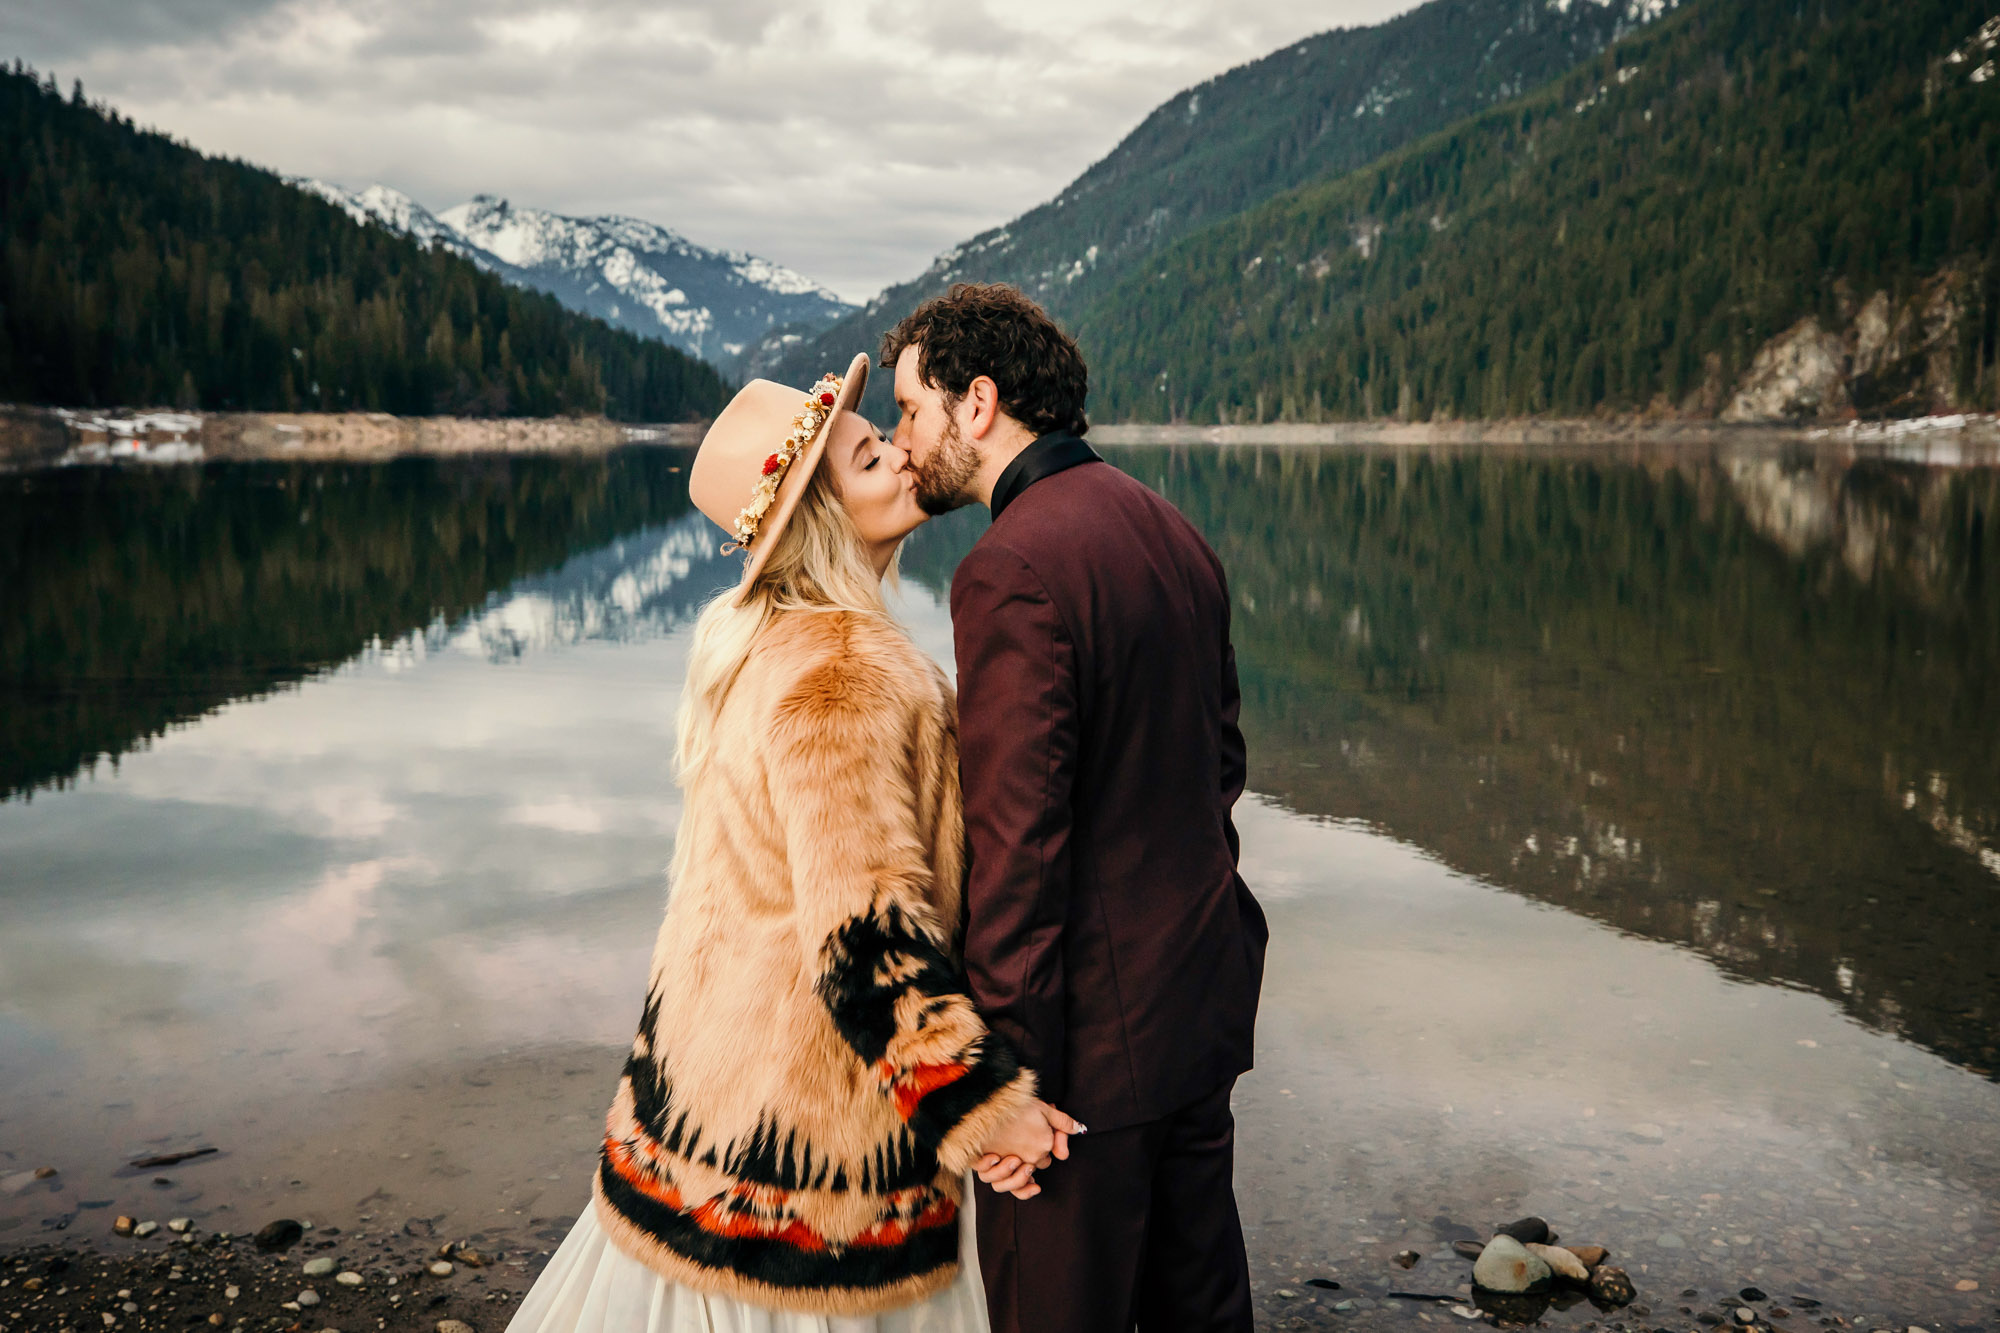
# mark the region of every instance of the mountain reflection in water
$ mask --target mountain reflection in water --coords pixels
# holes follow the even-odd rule
[[[1206,532],[1230,570],[1255,790],[1299,814],[1362,822],[1483,881],[1706,956],[1732,975],[1819,991],[1859,1018],[1991,1077],[2000,1066],[2000,607],[2000,471],[1716,446],[1663,452],[1115,448],[1110,459],[1163,492]],[[685,497],[686,450],[629,449],[596,459],[415,460],[380,466],[250,465],[152,471],[83,470],[0,478],[0,795],[22,800],[234,699],[283,688],[366,652],[394,661],[452,649],[503,661],[526,646],[667,633],[733,574]],[[905,552],[905,573],[939,594],[984,517],[960,514],[922,531]]]
[[[351,659],[371,644],[469,629],[503,651],[509,624],[485,606],[499,591],[583,552],[622,568],[633,552],[614,540],[691,514],[685,487],[686,450],[630,449],[592,458],[405,459],[385,464],[228,464],[160,469],[77,468],[0,479],[0,800],[64,781],[101,760],[113,761],[168,728],[229,702],[287,686]],[[631,583],[568,598],[570,609],[617,625],[633,615]]]
[[[1194,448],[1110,450],[1109,459],[1165,494],[1209,536],[1231,576],[1254,789],[1303,814],[1361,821],[1480,879],[1653,939],[1695,949],[1737,977],[1809,987],[1855,1015],[1991,1077],[2000,1063],[2000,721],[2000,471],[1763,450],[1375,451]],[[920,533],[905,565],[940,587],[976,528]]]

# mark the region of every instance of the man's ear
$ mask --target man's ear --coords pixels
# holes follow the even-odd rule
[[[996,381],[987,376],[978,376],[972,380],[962,400],[963,404],[970,409],[970,416],[964,431],[976,439],[981,439],[991,431],[1000,418],[1001,412]]]

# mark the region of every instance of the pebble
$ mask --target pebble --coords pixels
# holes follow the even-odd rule
[[[1649,1122],[1636,1124],[1630,1127],[1630,1133],[1632,1137],[1642,1142],[1657,1144],[1664,1142],[1666,1135],[1664,1129],[1660,1126]]]
[[[1955,1290],[1961,1292],[1977,1291],[1980,1287],[1980,1283],[1973,1279],[1962,1279],[1955,1284]]]
[[[295,1299],[296,1303],[303,1308],[318,1304],[321,1298],[315,1290],[308,1288],[299,1292]]]
[[[475,1333],[473,1326],[460,1320],[452,1319],[446,1319],[438,1322],[435,1328],[435,1333]]]
[[[1295,1299],[1298,1295],[1298,1291],[1288,1288],[1278,1288],[1275,1293],[1279,1297],[1285,1299]]]
[[[1407,1270],[1413,1268],[1422,1258],[1421,1254],[1413,1250],[1404,1250],[1393,1256],[1393,1261],[1400,1267]]]
[[[433,1276],[442,1277],[449,1277],[454,1270],[452,1264],[447,1261],[439,1260],[431,1264],[428,1270]]]
[[[350,1286],[357,1286],[362,1285],[364,1280],[360,1273],[352,1271],[342,1271],[336,1275],[335,1281],[341,1285]]]
[[[127,1236],[131,1235],[136,1225],[136,1220],[129,1216],[121,1215],[116,1218],[113,1227],[114,1233],[120,1236]]]
[[[305,1276],[312,1277],[324,1276],[333,1272],[335,1268],[335,1261],[330,1257],[323,1256],[306,1261],[302,1270]]]
[[[1738,1324],[1748,1326],[1756,1322],[1756,1312],[1749,1308],[1740,1306],[1735,1309],[1734,1316]]]
[[[464,1248],[455,1248],[452,1255],[458,1262],[471,1267],[484,1267],[489,1262],[487,1256],[477,1250]]]
[[[1608,1251],[1605,1247],[1592,1245],[1584,1246],[1571,1245],[1565,1247],[1587,1268],[1594,1268],[1603,1263],[1608,1257]]]
[[[1536,1216],[1528,1216],[1498,1228],[1496,1235],[1505,1235],[1523,1244],[1550,1243],[1554,1238],[1546,1220]]]
[[[1738,1294],[1741,1300],[1750,1303],[1762,1302],[1769,1299],[1767,1294],[1758,1288],[1752,1286],[1741,1289]]]
[[[1530,1253],[1543,1260],[1556,1275],[1578,1283],[1587,1283],[1589,1279],[1589,1268],[1574,1253],[1562,1247],[1539,1244],[1531,1244],[1526,1247]]]
[[[230,1285],[225,1288],[224,1293],[225,1299],[232,1301],[236,1300],[241,1294],[240,1287],[235,1285]]]
[[[1656,1238],[1655,1243],[1658,1247],[1665,1249],[1681,1249],[1686,1247],[1686,1241],[1676,1233],[1671,1231],[1661,1232]]]
[[[224,1316],[219,1313],[211,1313],[208,1317],[208,1322],[210,1325],[220,1327],[226,1322]]]
[[[34,1179],[39,1180],[47,1179],[55,1176],[60,1173],[57,1168],[50,1166],[43,1166],[35,1169],[33,1173]]]
[[[167,1224],[169,1230],[177,1234],[188,1232],[192,1225],[191,1219],[184,1217],[171,1219]]]
[[[1621,1307],[1635,1300],[1636,1291],[1629,1277],[1622,1269],[1606,1264],[1594,1269],[1590,1274],[1589,1293],[1594,1300],[1603,1305]]]
[[[1484,1247],[1481,1242],[1469,1240],[1456,1240],[1452,1242],[1452,1250],[1462,1258],[1477,1261]]]
[[[288,1248],[302,1237],[304,1230],[303,1224],[296,1219],[282,1218],[268,1223],[255,1234],[254,1243],[258,1249],[266,1251],[278,1251]]]
[[[158,1230],[158,1224],[152,1221],[144,1221],[133,1228],[132,1235],[137,1238],[146,1238]]]
[[[1488,1244],[1474,1267],[1473,1278],[1475,1286],[1498,1292],[1517,1293],[1530,1291],[1546,1284],[1552,1277],[1550,1266],[1511,1235],[1504,1232],[1497,1235]]]

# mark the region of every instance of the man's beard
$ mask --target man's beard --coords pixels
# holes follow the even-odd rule
[[[911,467],[915,474],[915,496],[920,507],[934,518],[964,506],[974,498],[970,492],[970,485],[982,461],[976,449],[961,436],[955,418],[947,416],[941,437],[928,462],[922,467]]]

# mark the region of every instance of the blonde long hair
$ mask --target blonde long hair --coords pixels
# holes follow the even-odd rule
[[[710,759],[716,719],[730,690],[765,626],[781,614],[843,612],[872,617],[895,626],[883,598],[884,577],[878,577],[860,535],[830,479],[827,467],[817,468],[749,596],[737,606],[735,586],[714,598],[699,615],[692,639],[677,721],[676,778],[684,790]],[[893,557],[885,580],[893,585],[898,575]]]

